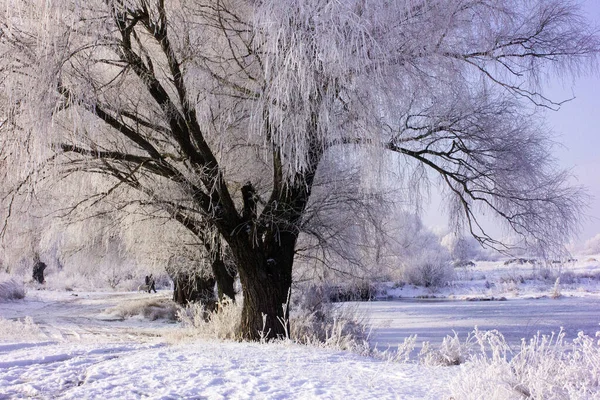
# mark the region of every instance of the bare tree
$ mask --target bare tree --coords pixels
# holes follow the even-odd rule
[[[579,189],[568,186],[566,173],[554,170],[549,135],[537,119],[536,108],[557,108],[561,105],[543,96],[538,86],[548,70],[569,74],[594,63],[600,42],[569,0],[400,0],[387,2],[296,0],[115,0],[79,2],[67,1],[5,0],[1,40],[2,85],[7,95],[6,113],[17,117],[6,134],[18,138],[20,160],[52,162],[54,172],[79,171],[111,177],[114,186],[97,199],[126,186],[163,205],[166,212],[199,236],[209,227],[228,244],[237,265],[244,295],[241,335],[257,339],[262,328],[269,338],[285,333],[282,321],[291,283],[295,248],[320,163],[333,147],[366,154],[365,178],[392,164],[401,172],[399,186],[408,188],[407,198],[416,198],[430,178],[443,185],[454,222],[464,224],[481,243],[500,246],[479,223],[480,211],[497,217],[519,234],[540,245],[553,244],[572,232],[581,205]]]

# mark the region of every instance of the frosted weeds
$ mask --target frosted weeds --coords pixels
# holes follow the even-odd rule
[[[237,330],[241,319],[242,305],[241,299],[234,303],[230,298],[226,298],[217,304],[216,310],[212,311],[206,310],[202,304],[196,303],[190,304],[178,311],[177,315],[184,328],[183,332],[174,332],[173,334],[178,337],[200,337],[213,339],[232,340],[237,338]]]
[[[22,282],[17,281],[17,279],[13,278],[5,280],[0,274],[0,301],[16,300],[25,298],[26,293],[25,288]]]
[[[481,353],[473,355],[461,368],[460,372],[450,383],[452,394],[462,399],[476,399],[490,396],[496,399],[530,398],[535,399],[600,399],[600,339],[600,331],[594,338],[581,333],[570,343],[565,340],[565,334],[561,329],[558,334],[546,335],[538,334],[528,341],[524,340],[516,353],[512,354],[501,336],[475,331],[475,338],[482,349]]]
[[[20,320],[7,320],[1,317],[0,318],[0,330],[2,333],[1,338],[5,341],[9,341],[13,340],[18,341],[29,340],[33,340],[45,338],[40,328],[35,323],[31,317],[27,316]]]

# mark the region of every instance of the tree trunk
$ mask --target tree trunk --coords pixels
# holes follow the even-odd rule
[[[239,273],[244,295],[240,332],[241,337],[248,340],[270,339],[284,337],[289,330],[288,314],[289,310],[288,300],[292,281],[292,270],[295,244],[297,235],[290,233],[281,233],[276,244],[273,239],[273,246],[264,245],[262,249],[245,246],[245,252],[232,248],[236,258],[239,262]]]
[[[211,277],[191,276],[187,274],[179,273],[174,278],[174,287],[173,300],[180,305],[186,305],[193,302],[199,302],[205,306],[207,310],[211,310],[215,308],[216,302],[214,291],[215,279]]]
[[[225,295],[231,299],[231,300],[235,300],[235,291],[234,286],[235,278],[235,274],[232,274],[227,268],[224,261],[221,257],[217,257],[212,264],[212,270],[217,284],[218,296],[219,301],[222,301]]]

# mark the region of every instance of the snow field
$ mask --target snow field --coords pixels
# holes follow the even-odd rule
[[[46,343],[35,346],[28,344],[0,348],[4,361],[0,367],[0,399],[6,399],[23,397],[73,399],[134,399],[141,398],[162,399],[197,398],[216,399],[331,399],[354,398],[407,399],[444,398],[450,371],[442,368],[431,368],[415,365],[390,363],[348,353],[314,348],[291,344],[274,344],[198,342],[182,345],[169,346],[163,345],[143,346],[136,344],[117,345],[67,344]]]

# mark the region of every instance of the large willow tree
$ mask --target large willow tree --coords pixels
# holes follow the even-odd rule
[[[364,177],[374,177],[392,161],[414,199],[423,181],[433,180],[444,189],[451,217],[484,243],[498,245],[480,224],[480,213],[495,216],[512,230],[538,245],[553,244],[571,233],[581,204],[577,189],[568,186],[566,173],[554,169],[549,136],[537,116],[536,109],[559,107],[538,90],[546,74],[577,73],[594,62],[600,43],[570,0],[85,0],[3,0],[0,36],[1,65],[3,165],[13,177],[26,170],[21,182],[33,181],[32,175],[55,179],[76,174],[100,174],[113,184],[90,200],[96,203],[118,192],[134,194],[153,203],[196,235],[209,248],[221,240],[228,246],[237,266],[244,294],[241,335],[254,339],[262,328],[270,338],[282,334],[297,239],[319,166],[326,154],[348,155],[358,152],[365,157]],[[364,187],[377,186],[372,179]]]

